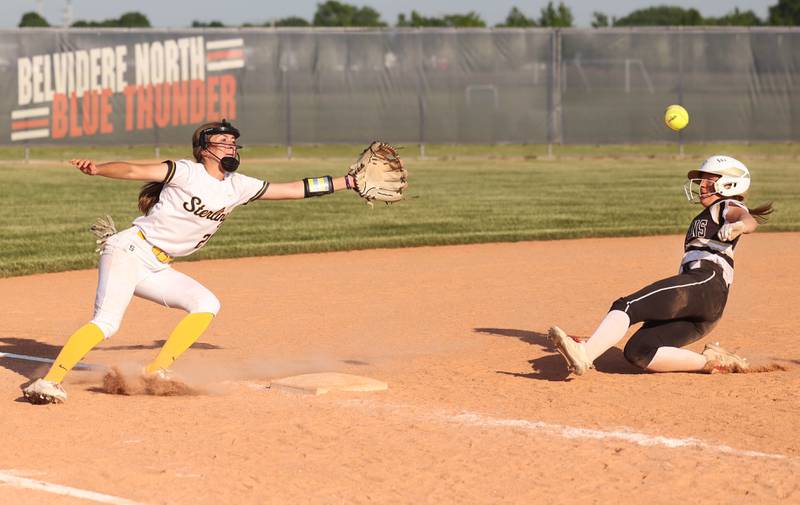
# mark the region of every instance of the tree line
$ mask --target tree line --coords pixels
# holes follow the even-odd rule
[[[639,9],[619,18],[611,17],[600,11],[593,12],[592,27],[673,26],[800,26],[800,0],[777,0],[776,4],[769,7],[767,19],[762,19],[751,10],[742,11],[736,8],[722,17],[704,17],[697,9],[663,5]],[[361,7],[334,0],[317,4],[317,10],[311,20],[296,16],[275,19],[262,23],[244,23],[240,27],[388,27],[378,11],[368,6]],[[507,28],[546,27],[572,27],[574,19],[571,9],[561,0],[556,6],[552,0],[540,9],[539,16],[529,17],[516,6],[511,9],[504,22],[494,26]],[[394,27],[433,27],[480,28],[489,26],[476,11],[438,16],[425,16],[413,9],[408,16],[404,13],[399,14]],[[70,26],[78,28],[107,27],[144,28],[152,26],[146,15],[136,11],[124,13],[120,17],[98,21],[78,20]],[[18,27],[46,27],[50,25],[47,20],[35,12],[27,12],[22,17]],[[219,21],[195,21],[190,26],[197,28],[222,28],[227,26]]]

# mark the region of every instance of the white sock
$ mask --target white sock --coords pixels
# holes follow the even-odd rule
[[[592,362],[609,349],[623,339],[630,325],[630,318],[625,312],[618,310],[612,310],[606,315],[590,338],[585,343],[585,348],[588,358]]]
[[[665,346],[659,348],[651,361],[646,368],[651,371],[658,372],[686,372],[699,371],[703,369],[707,362],[707,358],[701,354],[685,349]]]

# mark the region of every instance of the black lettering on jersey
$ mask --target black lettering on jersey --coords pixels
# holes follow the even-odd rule
[[[186,211],[190,212],[194,212],[197,204],[201,203],[203,201],[198,197],[192,197],[191,200],[191,205],[190,207],[188,202],[184,202],[183,206]]]
[[[210,210],[206,210],[205,206],[202,203],[202,199],[196,196],[191,198],[190,202],[184,202],[183,207],[185,210],[199,217],[208,219],[214,221],[224,221],[227,216],[226,209],[224,208],[214,211]]]
[[[708,221],[707,219],[698,219],[693,222],[690,228],[689,233],[689,237],[705,238]]]

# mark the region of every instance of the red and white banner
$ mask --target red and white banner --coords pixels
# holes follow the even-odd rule
[[[16,104],[11,112],[10,141],[14,142],[42,139],[56,140],[70,138],[112,135],[120,129],[129,132],[193,125],[223,118],[234,121],[237,117],[237,70],[245,67],[245,47],[242,37],[206,40],[204,36],[193,36],[58,52],[50,52],[17,58],[17,77]]]

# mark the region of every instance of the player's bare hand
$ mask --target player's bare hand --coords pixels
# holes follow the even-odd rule
[[[98,175],[97,165],[91,160],[85,159],[73,159],[69,161],[78,169],[85,174],[90,175]]]

